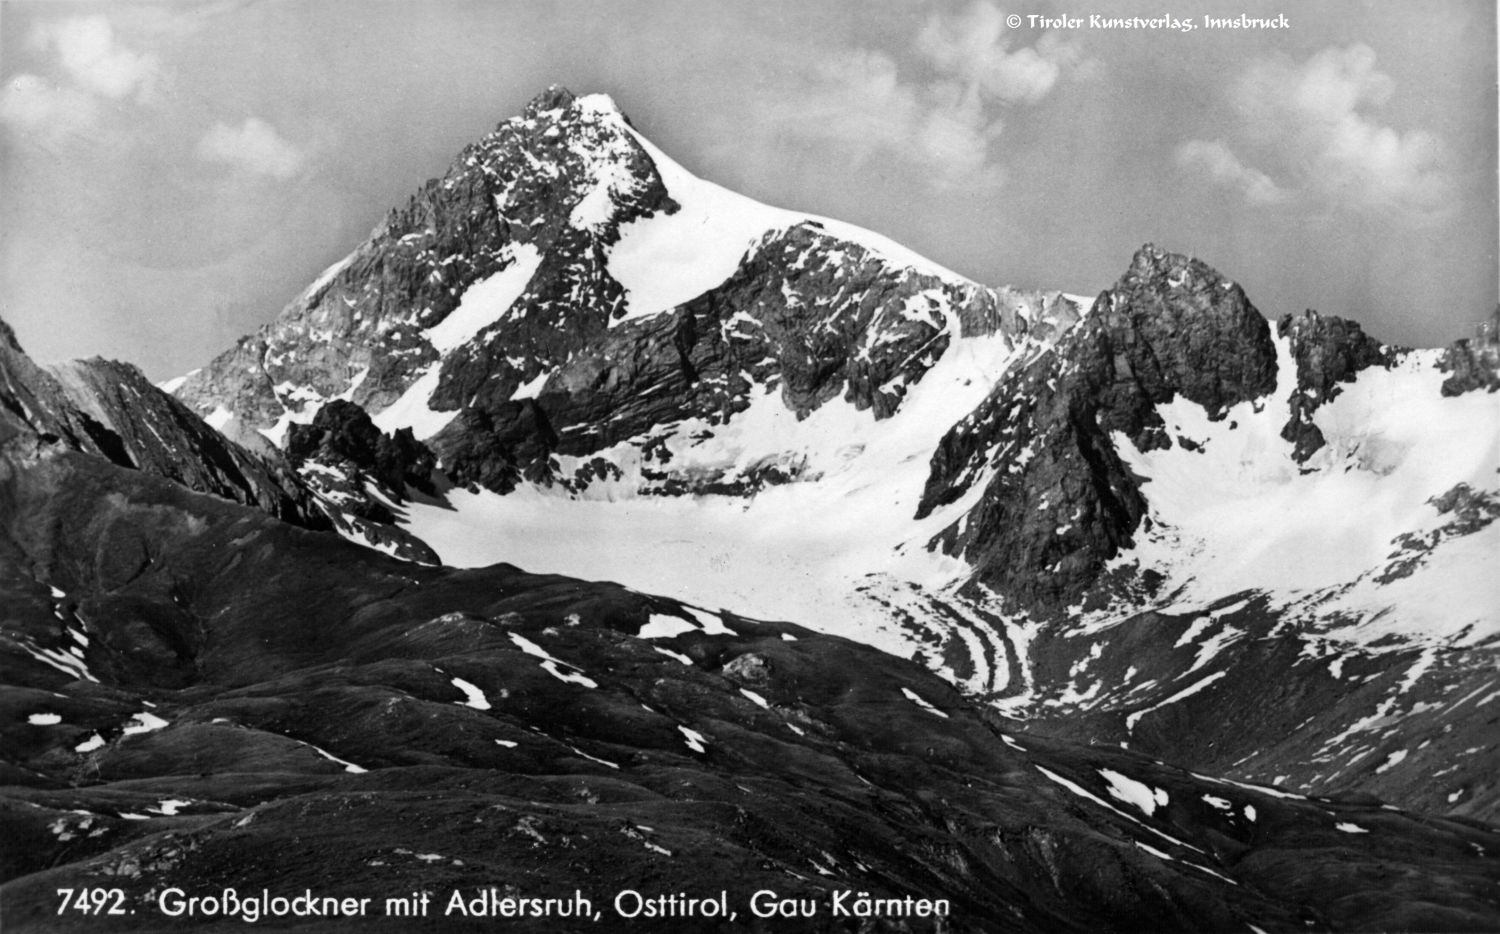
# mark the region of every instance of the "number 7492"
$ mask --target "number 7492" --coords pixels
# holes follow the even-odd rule
[[[87,888],[79,889],[61,888],[56,891],[61,900],[57,914],[62,915],[70,911],[96,916],[103,915],[124,915],[129,913],[125,907],[126,899],[125,893],[121,889]]]

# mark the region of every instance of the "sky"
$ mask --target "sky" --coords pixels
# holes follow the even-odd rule
[[[981,283],[1094,294],[1112,285],[1142,242],[1198,256],[1238,282],[1269,318],[1310,309],[1355,319],[1383,342],[1434,347],[1468,334],[1499,300],[1495,0],[1167,0],[930,0],[173,0],[0,0],[0,314],[42,362],[97,355],[130,361],[161,380],[200,365],[271,318],[324,268],[356,247],[389,210],[549,84],[612,95],[642,133],[696,174],[771,204],[839,218],[876,230]],[[1207,29],[1204,17],[1285,18],[1282,28]],[[1166,15],[1182,22],[1120,29],[1089,17],[1159,19]]]

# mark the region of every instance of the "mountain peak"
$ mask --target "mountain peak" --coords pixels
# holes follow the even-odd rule
[[[538,94],[526,105],[525,112],[526,117],[534,117],[540,113],[547,111],[567,108],[571,106],[577,98],[569,89],[561,85],[554,84]]]

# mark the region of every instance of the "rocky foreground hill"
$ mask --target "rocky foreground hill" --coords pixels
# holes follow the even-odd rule
[[[126,365],[93,360],[44,370],[0,332],[0,594],[6,838],[2,920],[26,931],[244,924],[218,916],[168,920],[177,892],[370,897],[367,909],[318,924],[352,930],[446,928],[480,896],[553,898],[549,916],[505,921],[531,930],[1492,930],[1500,926],[1496,777],[1500,759],[1500,592],[1489,569],[1500,546],[1500,351],[1492,329],[1438,352],[1385,346],[1351,321],[1311,312],[1268,320],[1235,283],[1199,260],[1147,244],[1098,297],[980,286],[860,228],[756,204],[692,176],[640,136],[607,98],[551,90],[465,152],[257,334],[161,390]],[[120,892],[121,915],[58,904],[62,888]],[[557,917],[582,892],[599,921]]]

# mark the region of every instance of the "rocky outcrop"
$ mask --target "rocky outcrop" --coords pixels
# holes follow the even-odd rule
[[[1327,442],[1311,417],[1319,406],[1334,399],[1341,391],[1339,383],[1352,383],[1360,371],[1371,366],[1390,366],[1396,353],[1364,333],[1357,323],[1333,316],[1322,316],[1309,308],[1301,317],[1285,316],[1277,324],[1277,335],[1288,340],[1296,366],[1296,387],[1289,398],[1290,418],[1280,435],[1294,444],[1293,459],[1302,464]]]
[[[206,424],[180,401],[154,386],[134,366],[98,359],[71,362],[46,370],[35,365],[21,350],[8,328],[0,324],[0,416],[0,445],[45,450],[65,449],[103,457],[120,466],[159,476],[189,490],[253,508],[273,517],[310,530],[333,530],[409,560],[437,564],[438,556],[421,540],[395,525],[396,516],[366,488],[365,479],[375,480],[385,496],[399,502],[407,483],[432,492],[433,455],[405,431],[393,438],[379,434],[361,410],[334,406],[319,427],[301,426],[304,441],[294,466],[275,450],[254,454]]]
[[[1500,390],[1500,305],[1491,317],[1479,325],[1474,339],[1460,339],[1444,350],[1438,364],[1439,370],[1451,374],[1442,384],[1441,390],[1444,396],[1455,396],[1478,390],[1493,392]]]
[[[291,424],[288,434],[287,456],[341,534],[401,558],[427,564],[439,564],[439,556],[421,540],[398,526],[394,506],[406,502],[410,488],[432,495],[437,489],[436,457],[426,445],[415,440],[409,428],[398,429],[392,436],[380,431],[361,407],[345,400],[333,400],[319,409],[310,425]]]
[[[71,362],[48,370],[37,366],[24,354],[8,327],[0,322],[0,404],[11,413],[17,441],[24,437],[107,458],[117,465],[161,476],[188,489],[249,506],[281,520],[315,530],[331,527],[309,494],[281,458],[254,455],[213,430],[176,399],[156,388],[134,366],[98,359]]]
[[[555,480],[551,456],[559,442],[541,406],[533,399],[500,403],[488,411],[472,407],[466,408],[433,439],[434,446],[441,452],[444,469],[453,482],[463,485],[477,485],[503,494],[511,492],[522,480],[550,486]]]
[[[378,484],[386,496],[399,502],[405,499],[407,485],[431,494],[434,490],[435,455],[424,443],[415,440],[409,428],[398,429],[394,434],[386,434],[380,431],[361,407],[345,400],[335,400],[322,407],[309,425],[291,425],[287,441],[287,455],[294,465],[300,466],[312,459],[322,463],[345,465]]]
[[[1240,288],[1201,262],[1148,245],[1137,252],[1129,270],[1112,289],[1102,294],[1085,320],[1029,366],[1014,368],[982,405],[945,435],[932,459],[918,518],[957,500],[978,484],[985,490],[978,503],[936,537],[933,544],[947,554],[962,556],[974,566],[976,581],[1035,609],[1054,607],[1078,596],[1115,554],[1128,545],[1147,508],[1138,484],[1120,461],[1111,436],[1118,435],[1144,451],[1174,444],[1155,407],[1180,396],[1205,408],[1211,419],[1222,419],[1229,406],[1264,396],[1275,387],[1276,363],[1268,325]]]

